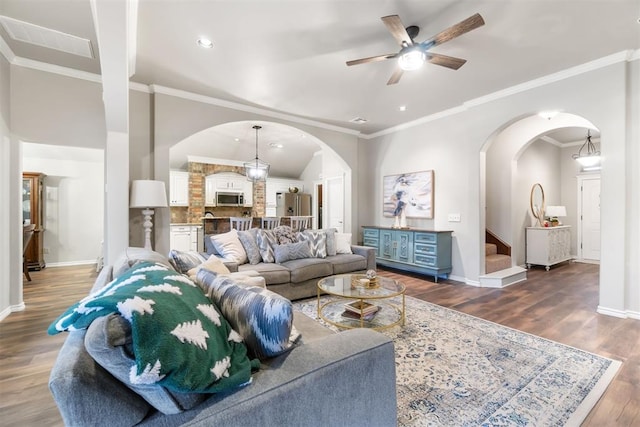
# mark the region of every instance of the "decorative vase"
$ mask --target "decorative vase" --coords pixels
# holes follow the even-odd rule
[[[409,228],[407,227],[406,216],[404,210],[403,210],[400,215],[400,228]]]
[[[394,228],[400,228],[400,220],[399,216],[395,216],[395,221],[393,226],[391,227]]]

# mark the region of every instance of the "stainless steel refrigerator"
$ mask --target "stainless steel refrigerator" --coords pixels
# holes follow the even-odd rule
[[[286,193],[277,193],[276,216],[311,216],[311,195],[303,193],[293,193],[290,192]]]

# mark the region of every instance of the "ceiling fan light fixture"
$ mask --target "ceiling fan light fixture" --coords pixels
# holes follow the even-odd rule
[[[584,168],[592,168],[599,164],[601,159],[600,153],[592,142],[591,139],[590,130],[588,130],[588,134],[584,144],[580,148],[578,152],[571,157],[579,162]],[[583,151],[586,147],[586,153],[583,153]]]
[[[256,132],[256,148],[255,152],[256,154],[255,159],[249,161],[244,163],[245,173],[248,180],[253,182],[266,181],[269,172],[270,166],[269,164],[263,161],[258,158],[258,132],[261,127],[262,126],[256,125],[252,127]]]
[[[403,52],[399,55],[398,63],[401,69],[405,71],[412,71],[421,68],[426,60],[426,56],[423,50],[418,47],[411,47],[413,48],[403,49]]]

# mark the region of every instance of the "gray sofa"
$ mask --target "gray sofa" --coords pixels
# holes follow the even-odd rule
[[[224,262],[231,272],[257,271],[265,280],[268,289],[281,295],[290,300],[294,300],[312,297],[317,295],[317,284],[319,279],[336,274],[363,273],[370,269],[376,270],[376,259],[375,248],[365,246],[351,245],[352,254],[339,254],[322,258],[308,258],[286,261],[280,264],[276,263],[240,264],[229,262]]]
[[[254,374],[252,385],[229,392],[211,395],[196,406],[177,414],[167,415],[157,411],[138,394],[126,386],[95,362],[85,348],[86,330],[70,331],[51,372],[49,386],[66,426],[115,426],[136,425],[175,426],[179,425],[202,426],[222,425],[229,426],[264,425],[299,426],[396,425],[396,397],[394,344],[384,335],[371,330],[359,329],[335,333],[302,314],[294,313],[294,325],[302,336],[295,347],[287,353],[261,362],[261,369]],[[123,265],[104,267],[93,288],[99,288],[123,271]],[[130,252],[119,261],[132,266],[140,256],[133,256]],[[145,254],[143,258],[159,262],[161,254]]]

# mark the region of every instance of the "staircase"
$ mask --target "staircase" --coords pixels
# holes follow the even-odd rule
[[[482,287],[502,288],[521,281],[526,280],[526,270],[518,266],[512,266],[512,262],[510,254],[511,250],[510,246],[503,242],[494,234],[488,230],[486,231],[485,256],[485,275],[480,276],[479,280]]]

